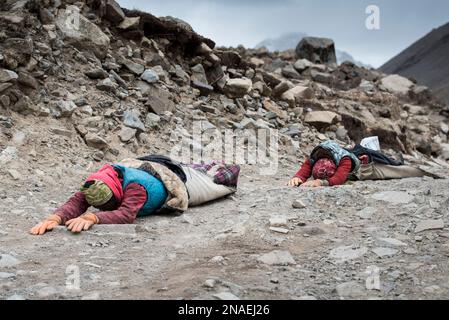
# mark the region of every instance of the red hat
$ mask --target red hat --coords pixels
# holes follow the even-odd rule
[[[337,167],[333,161],[327,158],[323,158],[321,159],[320,159],[314,164],[312,172],[314,179],[317,179],[326,180],[332,177],[335,173],[337,169]]]

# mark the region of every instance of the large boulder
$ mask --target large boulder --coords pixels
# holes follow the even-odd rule
[[[381,84],[385,89],[394,94],[399,95],[408,95],[408,94],[410,90],[414,85],[414,83],[408,79],[399,75],[390,75],[381,79]]]
[[[83,16],[76,7],[71,6],[64,10],[59,10],[55,23],[58,28],[61,32],[65,41],[80,49],[92,50],[98,58],[103,59],[106,55],[108,51],[110,40],[106,34],[96,25]]]
[[[299,42],[296,48],[296,54],[298,59],[306,59],[314,63],[322,64],[326,64],[337,63],[334,41],[330,39],[326,38],[306,37]]]

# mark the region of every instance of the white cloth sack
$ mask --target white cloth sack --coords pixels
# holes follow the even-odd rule
[[[189,195],[189,206],[195,206],[203,204],[210,201],[218,199],[230,194],[234,193],[236,190],[233,188],[218,184],[214,183],[213,178],[199,171],[187,166],[182,166],[183,169],[187,177],[187,180],[185,184]]]
[[[376,151],[380,151],[380,145],[379,140],[377,136],[372,136],[374,137],[368,137],[363,139],[360,144],[363,147]]]

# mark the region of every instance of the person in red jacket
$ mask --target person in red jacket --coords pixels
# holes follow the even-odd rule
[[[431,173],[404,164],[403,160],[395,160],[376,151],[370,150],[357,145],[356,148],[347,149],[340,146],[334,141],[330,140],[322,143],[313,150],[310,156],[304,163],[296,174],[287,184],[292,187],[299,187],[297,186],[310,187],[335,186],[344,184],[347,180],[382,180],[429,176],[436,178],[441,178]],[[313,180],[307,180],[313,176]]]
[[[335,165],[334,161],[329,158],[323,158],[317,161],[313,167],[309,159],[307,159],[295,175],[287,184],[292,187],[298,186],[309,187],[334,186],[341,185],[346,182],[351,171],[352,164],[350,157],[346,157],[341,160],[339,167]],[[309,181],[307,180],[313,175],[313,180]]]
[[[310,187],[335,186],[344,184],[350,177],[360,166],[360,159],[345,149],[341,147],[334,141],[326,141],[318,146],[312,151],[311,156],[307,159],[293,178],[286,184],[291,187],[299,187],[297,186]],[[313,179],[309,181],[307,180],[313,176]]]

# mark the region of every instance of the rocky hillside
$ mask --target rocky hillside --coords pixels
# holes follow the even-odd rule
[[[385,64],[380,68],[383,72],[400,74],[404,76],[411,77],[431,88],[435,95],[447,104],[449,103],[449,64],[446,62],[449,55],[449,23],[433,30],[427,35],[416,42]]]
[[[345,63],[339,66],[328,58],[334,54],[332,45],[318,39],[294,52],[270,53],[266,49],[216,48],[214,42],[199,35],[185,22],[171,17],[156,17],[148,13],[124,9],[112,0],[61,1],[45,0],[6,1],[0,3],[0,140],[2,164],[17,156],[17,148],[29,151],[31,143],[35,151],[20,159],[25,163],[43,158],[48,151],[74,163],[87,159],[113,161],[126,156],[151,152],[168,153],[174,144],[173,135],[190,136],[192,121],[202,121],[204,128],[233,129],[236,136],[244,129],[270,128],[279,129],[281,155],[297,163],[316,143],[331,138],[345,143],[358,142],[367,135],[379,135],[383,148],[401,150],[421,159],[425,155],[449,159],[447,117],[449,113],[434,103],[428,89],[400,76],[384,74]]]

